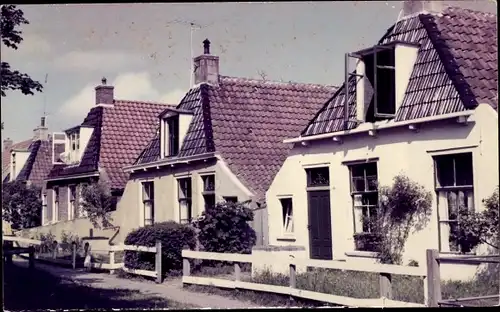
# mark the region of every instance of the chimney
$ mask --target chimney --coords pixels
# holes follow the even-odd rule
[[[11,149],[13,145],[13,141],[9,138],[5,139],[4,139],[3,143],[4,147],[4,152],[9,152]]]
[[[214,85],[218,85],[219,79],[219,57],[214,55],[210,55],[210,42],[207,38],[203,42],[204,49],[204,53],[198,57],[194,58],[194,83],[197,84],[204,83],[208,83]]]
[[[46,118],[44,115],[42,118],[41,116],[41,121],[39,126],[33,130],[33,141],[41,140],[46,141],[44,140],[48,140],[48,129],[46,126]]]
[[[403,4],[403,18],[417,15],[423,13],[440,13],[445,5],[442,0],[441,1],[417,0],[406,0]]]
[[[95,92],[96,98],[96,105],[105,104],[110,105],[114,104],[114,88],[113,86],[109,86],[108,87],[106,78],[103,77],[101,81],[101,85],[100,85],[95,88],[96,94]]]

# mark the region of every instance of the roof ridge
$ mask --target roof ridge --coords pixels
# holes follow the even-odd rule
[[[339,86],[314,83],[310,83],[291,81],[287,82],[283,81],[271,80],[267,80],[253,78],[243,77],[235,77],[231,76],[219,75],[220,78],[239,80],[245,80],[243,81],[253,82],[261,84],[265,84],[292,85],[313,86],[325,88],[339,88],[337,87]]]
[[[116,103],[125,103],[123,102],[132,103],[150,104],[157,105],[164,105],[175,106],[178,104],[174,104],[162,102],[153,101],[135,100],[116,99],[113,101]]]

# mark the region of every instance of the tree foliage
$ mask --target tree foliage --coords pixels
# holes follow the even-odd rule
[[[486,244],[492,248],[499,249],[498,235],[499,209],[499,188],[497,187],[491,196],[483,200],[483,202],[485,209],[479,212],[473,212],[464,207],[460,207],[459,214],[459,221],[457,230],[452,238],[456,240],[462,252],[468,252],[478,245],[482,243]]]
[[[376,216],[367,221],[372,225],[373,232],[378,234],[380,240],[378,248],[381,263],[398,264],[402,264],[402,255],[407,238],[412,230],[417,231],[422,230],[426,225],[430,219],[432,204],[432,193],[428,191],[421,185],[411,180],[405,174],[399,174],[393,178],[393,183],[391,187],[384,186],[379,188],[379,203]]]
[[[255,243],[256,239],[256,235],[249,222],[253,220],[253,212],[247,207],[245,203],[222,202],[217,204],[213,207],[206,209],[198,219],[194,222],[194,226],[199,230],[198,239],[201,246],[204,251],[215,252],[240,253],[251,253],[251,250]]]
[[[91,222],[95,228],[104,228],[111,227],[112,225],[111,211],[113,210],[115,203],[113,196],[111,194],[111,190],[106,182],[99,180],[100,181],[85,185],[82,189],[82,207]]]
[[[23,11],[14,5],[2,5],[1,10],[1,41],[6,47],[18,50],[19,44],[23,41],[22,32],[19,28],[22,24],[29,24],[28,20],[24,17]],[[9,63],[2,61],[1,64],[1,96],[4,97],[7,90],[19,90],[26,95],[34,95],[33,91],[41,92],[43,87],[39,82],[34,80],[28,75],[17,70],[12,69]]]
[[[2,184],[2,219],[10,223],[13,229],[22,229],[29,228],[41,225],[42,202],[40,197],[41,193],[40,188],[17,181]]]

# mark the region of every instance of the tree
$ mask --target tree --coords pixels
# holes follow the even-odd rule
[[[2,5],[1,10],[1,39],[3,44],[7,47],[17,50],[19,45],[22,41],[22,31],[17,28],[23,24],[29,24],[28,20],[24,18],[24,13],[14,5]],[[33,90],[41,92],[43,87],[39,82],[32,79],[29,75],[20,72],[11,68],[9,63],[2,61],[1,64],[1,96],[4,97],[7,90],[19,90],[26,95],[34,95]]]
[[[17,181],[2,184],[2,210],[3,212],[2,219],[11,223],[11,227],[14,229],[22,229],[29,228],[41,225],[41,221],[42,203],[40,197],[41,192],[40,188]]]
[[[114,198],[111,194],[108,184],[100,180],[98,181],[82,187],[82,209],[86,212],[89,219],[95,228],[106,228],[112,226],[111,221],[112,221],[111,212],[115,204],[116,204]]]
[[[465,207],[460,207],[459,220],[458,229],[453,234],[452,239],[456,240],[462,252],[466,252],[470,251],[479,244],[483,243],[493,248],[499,249],[498,235],[499,219],[499,188],[497,187],[491,196],[483,200],[486,209],[480,212],[472,212]]]

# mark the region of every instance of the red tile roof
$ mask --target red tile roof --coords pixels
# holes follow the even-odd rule
[[[496,15],[459,8],[447,8],[441,15],[421,14],[413,18],[403,19],[390,28],[379,43],[384,44],[396,41],[414,42],[420,45],[418,54],[402,104],[396,114],[395,120],[399,121],[456,112],[474,108],[477,104],[486,103],[497,109],[498,78],[497,67],[497,26]],[[302,132],[302,137],[343,130],[345,88],[342,86],[336,95],[328,102],[324,106]],[[349,82],[349,119],[356,119],[355,89],[352,78]],[[364,90],[372,96],[374,92],[368,82]],[[356,127],[355,122],[349,122],[348,130]]]
[[[123,171],[123,167],[130,164],[145,147],[156,131],[158,122],[158,114],[165,109],[166,104],[136,101],[114,100],[114,107],[93,107],[81,125],[95,128],[78,166],[55,165],[49,174],[49,178],[54,179],[58,177],[94,172],[102,168],[110,180],[111,189],[123,189],[128,179],[128,175]]]
[[[265,199],[265,193],[288,154],[291,145],[282,143],[284,139],[298,134],[325,102],[333,96],[336,88],[331,86],[297,83],[289,83],[220,76],[218,87],[204,84],[189,91],[176,108],[193,111],[193,117],[185,138],[177,157],[196,155],[215,151],[225,160],[231,170],[245,186],[255,194],[257,202]],[[159,159],[160,152],[158,135],[155,135],[147,147],[139,156],[134,164],[145,164]]]
[[[52,141],[45,141],[37,140],[32,143],[29,148],[30,154],[23,167],[16,178],[16,180],[21,181],[29,181],[33,184],[39,187],[43,187],[44,180],[50,171],[52,167]]]

